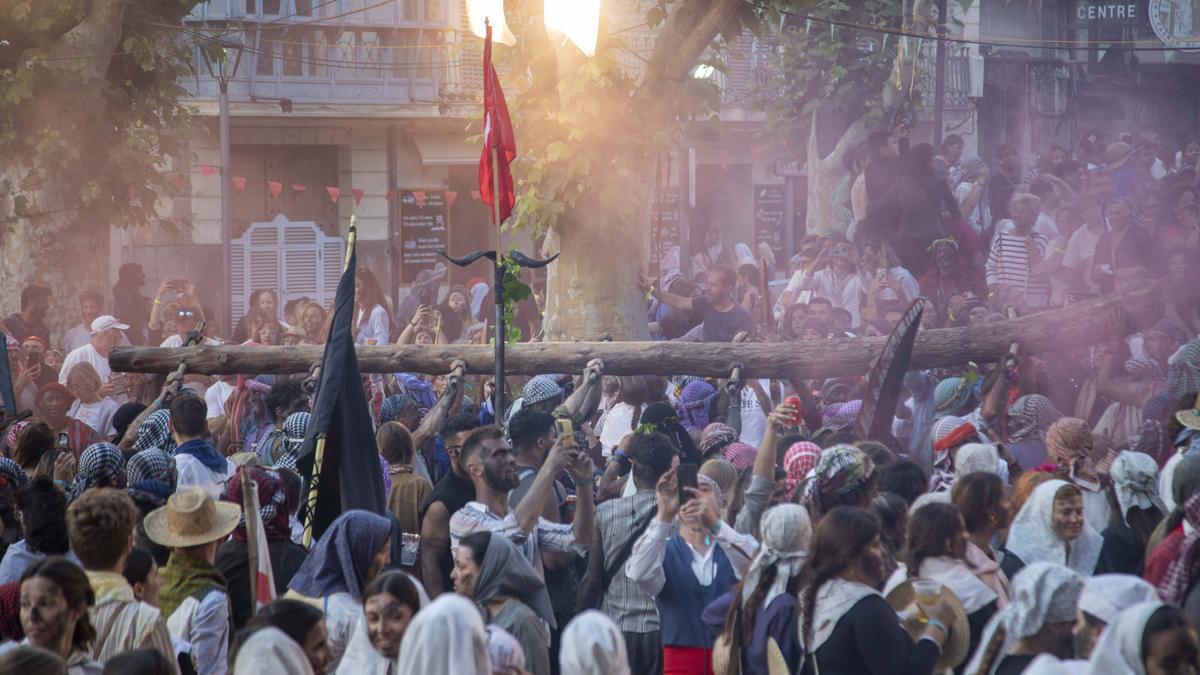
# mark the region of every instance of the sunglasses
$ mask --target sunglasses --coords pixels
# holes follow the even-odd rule
[[[180,310],[177,315],[181,318],[188,318],[196,316],[195,312],[188,310]]]

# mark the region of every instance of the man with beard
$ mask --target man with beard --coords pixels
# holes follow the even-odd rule
[[[545,574],[540,552],[586,554],[591,543],[594,524],[594,505],[591,482],[593,471],[591,459],[573,446],[567,438],[559,438],[550,449],[530,488],[515,509],[509,510],[508,493],[520,483],[516,459],[511,447],[498,427],[489,425],[475,430],[464,440],[459,461],[475,487],[475,498],[452,515],[449,525],[452,552],[463,537],[478,531],[490,531],[515,543],[543,579]],[[577,502],[573,525],[554,523],[541,517],[544,504],[550,493],[555,477],[568,468],[577,485]]]
[[[20,298],[20,311],[12,314],[4,321],[7,332],[19,341],[23,341],[30,336],[40,337],[48,345],[50,341],[49,330],[45,322],[45,318],[49,310],[51,297],[51,292],[49,288],[36,285],[30,285],[23,289]]]
[[[435,597],[443,591],[453,565],[453,559],[450,552],[450,534],[449,527],[451,516],[476,498],[475,489],[463,462],[461,453],[465,440],[479,425],[476,415],[460,413],[449,418],[441,426],[440,434],[449,458],[449,469],[437,482],[421,507],[421,543],[420,552],[423,583],[430,597]],[[416,406],[410,400],[396,403],[397,407],[415,410]],[[421,450],[418,440],[422,427],[418,427],[414,437],[414,448]],[[404,425],[403,414],[398,420]],[[385,418],[393,419],[388,413]]]
[[[920,294],[933,302],[937,309],[938,316],[946,318],[949,323],[958,323],[966,318],[960,315],[963,309],[970,306],[970,299],[982,299],[987,297],[986,284],[983,275],[976,269],[970,266],[963,257],[957,241],[953,237],[934,241],[930,248],[934,259],[934,264],[919,280]]]
[[[665,305],[682,312],[691,312],[702,317],[701,327],[702,342],[731,342],[736,334],[743,331],[753,334],[755,330],[755,323],[749,312],[732,298],[738,275],[731,269],[720,265],[707,270],[704,296],[694,297],[679,296],[659,288],[657,282],[643,284],[643,288]]]

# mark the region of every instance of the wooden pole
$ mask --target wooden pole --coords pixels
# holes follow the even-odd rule
[[[311,548],[313,533],[313,525],[317,503],[320,476],[322,468],[326,436],[322,434],[316,437],[314,453],[314,462],[307,497],[303,539],[303,546],[307,549]]]
[[[743,377],[774,378],[823,378],[866,374],[887,340],[883,337],[800,342],[754,343],[609,342],[593,343],[520,343],[508,347],[505,368],[514,374],[579,373],[593,357],[604,359],[606,375],[683,374],[711,377],[727,377],[735,365],[743,365]],[[1145,282],[1124,293],[1082,302],[1062,309],[974,327],[923,331],[917,338],[910,367],[916,369],[962,365],[969,361],[992,362],[1002,359],[1015,341],[1029,354],[1042,355],[1116,339],[1153,324],[1163,313],[1162,294],[1156,282]],[[110,353],[110,366],[118,372],[169,372],[182,362],[196,374],[303,373],[322,358],[322,346],[270,347],[232,346],[185,348],[114,347]],[[493,349],[485,345],[386,345],[356,347],[361,372],[446,374],[455,358],[465,361],[467,374],[488,374],[495,366]],[[1116,328],[1109,319],[1114,309],[1128,310],[1132,325]]]
[[[248,515],[258,511],[257,484],[252,480],[250,467],[243,465],[240,469],[243,504],[243,516],[245,523],[247,542],[247,552],[249,571],[249,588],[252,608],[257,612],[258,604],[258,571],[257,520]]]

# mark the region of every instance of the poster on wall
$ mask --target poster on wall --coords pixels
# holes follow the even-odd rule
[[[679,224],[680,220],[679,197],[678,187],[669,186],[663,188],[661,193],[654,203],[651,216],[652,236],[651,244],[652,248],[651,254],[652,264],[657,267],[662,260],[665,253],[679,246],[680,242]],[[673,266],[678,267],[677,258]]]
[[[767,243],[774,252],[777,263],[784,260],[783,254],[784,234],[783,226],[785,213],[785,193],[783,185],[754,185],[754,225],[756,249],[759,243]]]
[[[422,270],[431,269],[439,262],[443,261],[438,252],[448,249],[448,207],[445,193],[441,191],[425,190],[400,190],[399,237],[401,284],[411,284]]]

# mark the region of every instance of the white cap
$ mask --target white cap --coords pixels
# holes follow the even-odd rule
[[[92,334],[98,334],[106,330],[114,328],[122,330],[127,330],[129,326],[121,322],[111,315],[102,315],[93,320],[90,327]]]

